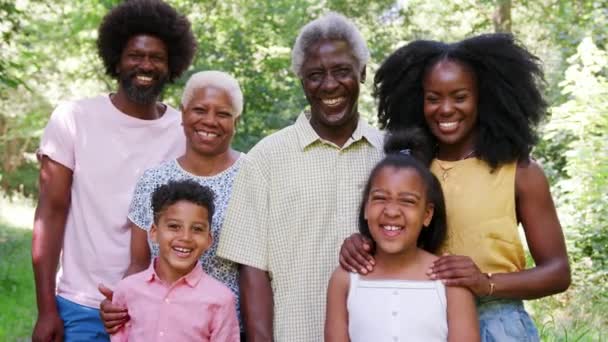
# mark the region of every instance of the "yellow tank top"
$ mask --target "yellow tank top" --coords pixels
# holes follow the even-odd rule
[[[515,204],[515,184],[516,162],[505,164],[493,171],[485,162],[476,158],[471,158],[458,161],[443,161],[435,159],[431,165],[431,170],[440,181],[445,197],[447,221],[447,239],[439,252],[470,256],[482,272],[494,273],[519,271],[525,269],[525,256],[519,236]]]

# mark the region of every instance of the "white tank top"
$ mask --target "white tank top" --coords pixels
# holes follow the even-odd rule
[[[444,285],[439,281],[389,280],[370,280],[360,279],[358,274],[350,273],[350,286],[347,301],[349,333],[351,342],[371,342],[425,341],[423,342],[447,341],[448,332],[446,295]]]

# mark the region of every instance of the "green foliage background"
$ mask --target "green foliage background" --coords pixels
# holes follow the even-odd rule
[[[380,62],[394,49],[414,39],[458,40],[471,35],[493,31],[496,10],[499,3],[510,3],[512,31],[523,43],[543,60],[547,77],[546,95],[551,104],[549,120],[541,127],[542,139],[534,154],[543,164],[548,175],[567,239],[574,277],[573,287],[564,294],[533,302],[531,308],[547,339],[588,340],[607,338],[608,314],[608,133],[608,0],[537,0],[533,1],[477,0],[446,1],[440,0],[275,0],[259,1],[241,0],[203,1],[169,0],[191,20],[199,45],[194,64],[184,77],[166,90],[163,100],[176,106],[184,82],[191,73],[206,69],[218,69],[230,72],[241,82],[246,100],[245,110],[234,144],[239,150],[246,151],[263,137],[291,123],[306,104],[297,79],[289,69],[291,47],[300,27],[326,10],[336,10],[354,19],[368,41],[373,58],[368,67],[368,83],[362,94],[362,112],[374,123],[375,104],[370,94],[370,81]],[[0,189],[8,196],[19,194],[35,198],[37,189],[37,165],[35,153],[42,130],[54,106],[61,100],[93,95],[114,90],[114,82],[104,74],[95,49],[96,29],[103,15],[119,1],[112,0],[73,1],[69,0],[0,0]]]

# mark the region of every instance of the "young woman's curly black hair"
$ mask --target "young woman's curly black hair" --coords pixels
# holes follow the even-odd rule
[[[168,207],[180,201],[186,201],[198,205],[207,209],[209,224],[211,225],[215,209],[214,202],[214,193],[209,187],[203,186],[193,180],[171,181],[156,188],[151,197],[151,202],[154,222],[158,223],[160,216]]]
[[[475,146],[477,156],[494,168],[503,163],[528,158],[531,150],[537,141],[536,126],[546,113],[547,104],[542,95],[544,76],[539,59],[524,48],[509,34],[485,34],[450,44],[434,41],[418,40],[399,48],[383,62],[374,79],[374,94],[379,101],[378,116],[381,126],[390,130],[411,127],[423,127],[430,136],[423,112],[424,99],[423,84],[424,77],[432,67],[442,60],[448,60],[461,63],[474,72],[478,90],[478,121],[476,127],[478,129]]]
[[[148,34],[159,38],[166,44],[168,51],[169,79],[170,83],[180,76],[191,64],[196,48],[196,41],[192,32],[190,23],[185,16],[178,14],[176,10],[166,3],[159,0],[129,0],[113,8],[104,18],[99,28],[97,44],[99,54],[103,61],[106,73],[114,78],[118,76],[116,66],[120,60],[122,51],[130,38],[135,35],[142,34]]]

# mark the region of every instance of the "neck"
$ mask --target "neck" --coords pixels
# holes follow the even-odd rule
[[[189,273],[196,267],[197,263],[196,263],[186,272],[179,272],[172,268],[168,265],[162,262],[161,258],[158,258],[154,266],[154,269],[160,280],[166,284],[171,285],[178,281],[181,278],[185,276]]]
[[[461,145],[444,145],[440,144],[437,150],[436,157],[441,160],[450,161],[456,161],[466,159],[476,155],[475,147],[473,143]]]
[[[155,101],[151,103],[147,104],[139,104],[134,102],[127,97],[126,92],[122,90],[120,86],[116,94],[111,95],[111,101],[115,107],[125,114],[139,119],[146,120],[152,120],[160,118],[164,113],[164,107]]]
[[[181,167],[188,172],[198,176],[204,176],[206,177],[215,175],[222,172],[232,166],[239,156],[239,153],[231,148],[220,154],[211,156],[198,153],[188,147],[185,154],[177,159]]]
[[[356,128],[359,120],[359,114],[353,115],[351,119],[347,122],[339,126],[328,126],[318,122],[311,117],[310,122],[311,125],[317,134],[323,139],[331,142],[335,144],[340,147],[344,145],[352,135]]]
[[[404,273],[404,270],[412,268],[418,261],[418,257],[420,251],[418,247],[409,248],[399,253],[386,253],[379,249],[377,249],[374,257],[376,261],[376,268],[381,269],[384,275],[392,276],[396,276]]]

